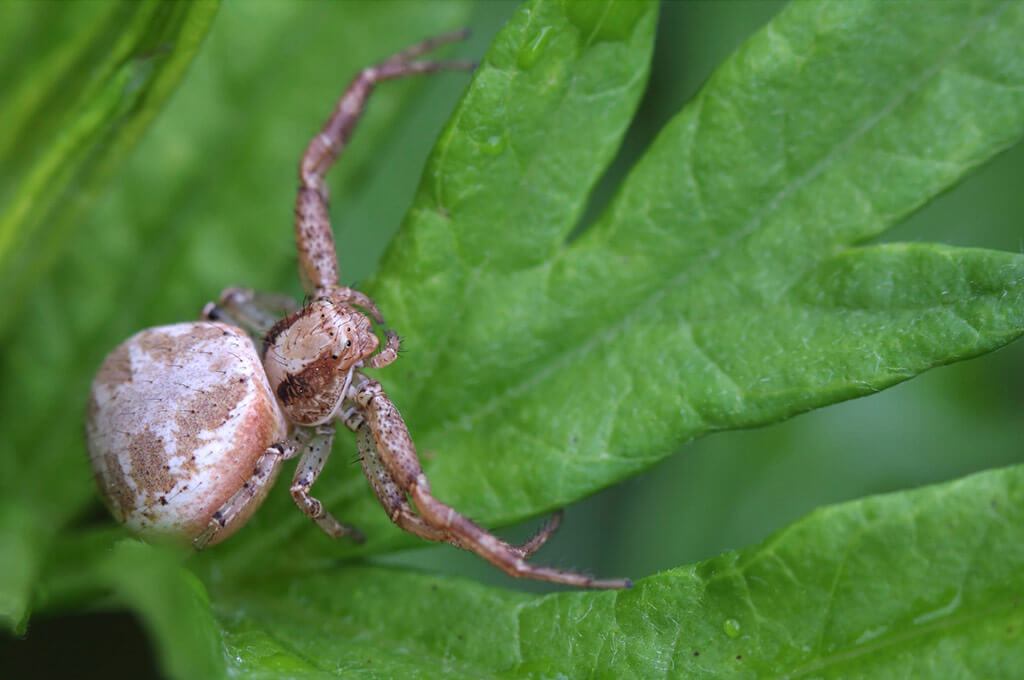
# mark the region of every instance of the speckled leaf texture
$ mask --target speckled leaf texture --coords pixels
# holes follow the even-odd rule
[[[1000,348],[1024,332],[1024,255],[883,238],[885,231],[1022,137],[1024,122],[1024,2],[798,2],[788,6],[743,44],[657,136],[592,224],[583,217],[621,145],[646,86],[658,11],[653,3],[535,0],[521,6],[495,38],[433,149],[403,225],[364,287],[404,338],[404,355],[378,375],[407,420],[437,496],[490,527],[508,524],[566,505],[642,471],[709,432],[770,424],[811,409],[875,392],[933,368]],[[1016,678],[1024,664],[1024,465],[986,471],[952,482],[829,506],[798,520],[758,545],[638,579],[632,591],[527,594],[376,562],[344,561],[418,544],[391,526],[350,459],[354,443],[343,431],[316,494],[339,517],[360,527],[370,540],[358,548],[322,536],[278,488],[247,527],[222,545],[186,562],[107,527],[60,529],[61,522],[34,522],[29,554],[45,568],[24,578],[40,613],[114,604],[134,608],[154,639],[168,677],[407,678]],[[214,191],[194,178],[153,199],[176,217],[172,234],[161,234],[157,212],[120,196],[95,219],[136,218],[144,234],[127,246],[106,235],[103,248],[125,271],[102,278],[66,337],[40,343],[28,328],[13,336],[5,367],[17,367],[30,350],[59,355],[60,343],[85,338],[89,361],[63,362],[74,391],[37,381],[23,400],[80,408],[92,364],[132,329],[194,311],[223,284],[295,290],[294,255],[286,238],[294,181],[292,163],[245,201],[232,201],[230,182]],[[253,68],[199,89],[211,103],[205,150],[177,149],[174,122],[150,143],[186,178],[201,163],[219,177],[248,177],[251,150],[228,146],[233,126],[251,126],[284,166],[321,118],[337,83],[307,87]],[[6,525],[14,526],[50,497],[62,522],[90,505],[88,472],[70,423],[41,438],[43,417],[15,419],[2,392],[0,413],[18,444],[42,441],[31,464],[2,460],[7,479],[66,468],[58,495],[25,481]],[[342,271],[353,272],[346,206],[365,168],[409,153],[385,142],[386,123],[370,116],[353,141],[351,163],[331,178]],[[467,5],[437,5],[405,20],[383,47],[368,37],[394,19],[366,4],[347,29],[363,66],[428,29],[452,29],[467,17]],[[74,273],[89,275],[91,259],[70,253],[68,270],[41,293],[51,303],[74,290]],[[228,63],[232,42],[252,32],[240,8],[207,57]],[[266,24],[256,35],[285,53],[292,43]],[[274,101],[295,101],[302,123],[288,127]],[[277,24],[298,27],[294,6],[277,5]],[[308,64],[338,46],[310,38]],[[380,89],[385,114],[411,98]],[[229,91],[252,117],[229,118]],[[124,185],[146,187],[142,167]],[[672,542],[672,517],[658,535]],[[115,306],[117,286],[132,290]]]

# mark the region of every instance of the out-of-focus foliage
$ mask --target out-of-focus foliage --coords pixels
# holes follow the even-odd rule
[[[6,48],[0,56],[0,80],[7,84],[0,107],[0,217],[0,295],[6,302],[0,309],[0,335],[17,311],[30,289],[63,250],[69,231],[131,150],[178,83],[199,46],[216,13],[217,1],[160,3],[152,0],[146,2],[67,5],[14,3],[6,8],[0,36]]]
[[[70,336],[63,336],[64,324],[34,305],[33,287],[58,258],[76,229],[101,189],[120,166],[181,79],[216,14],[216,1],[165,3],[150,0],[145,2],[100,4],[12,3],[0,8],[0,39],[5,47],[0,56],[0,81],[5,84],[0,106],[0,236],[0,341],[7,352],[3,359],[7,387],[0,398],[0,422],[6,426],[0,460],[0,619],[17,630],[23,627],[40,554],[53,530],[81,503],[83,496],[67,488],[81,485],[81,475],[34,468],[32,458],[61,462],[71,459],[68,453],[77,447],[71,426],[20,430],[17,423],[59,419],[66,401],[31,401],[50,385],[62,390],[60,379],[88,371],[56,372],[46,349],[55,348],[66,365],[81,358]],[[31,455],[40,446],[62,447],[49,455]],[[49,346],[42,345],[40,335],[50,336]],[[18,354],[19,340],[29,356]],[[66,301],[51,311],[60,315]],[[32,327],[42,316],[43,326]]]
[[[628,593],[569,593],[539,598],[378,566],[354,568],[334,561],[352,550],[322,536],[278,493],[236,539],[182,566],[160,551],[66,523],[95,507],[77,421],[93,368],[112,345],[138,327],[187,318],[227,284],[297,292],[290,224],[296,156],[353,72],[421,37],[471,23],[478,37],[458,54],[479,56],[505,18],[514,17],[490,49],[413,193],[428,148],[467,79],[452,74],[382,87],[331,181],[344,276],[366,277],[410,201],[415,205],[370,287],[407,340],[403,360],[382,375],[410,422],[439,495],[488,523],[521,519],[623,479],[708,431],[760,424],[889,385],[924,369],[996,347],[1022,331],[1021,256],[924,244],[848,246],[870,240],[1022,133],[1020,7],[979,2],[940,6],[798,3],[777,17],[719,69],[702,93],[663,132],[611,203],[610,194],[699,83],[777,9],[766,5],[667,5],[647,90],[618,157],[606,173],[644,84],[654,16],[647,5],[537,3],[518,11],[498,4],[228,4],[219,15],[188,77],[98,209],[77,225],[57,266],[21,303],[1,361],[11,389],[0,393],[2,499],[0,550],[16,569],[1,571],[12,625],[46,561],[34,595],[40,612],[128,603],[157,641],[164,671],[178,678],[238,671],[265,677],[327,677],[340,668],[375,676],[706,674],[925,675],[920,659],[990,677],[1019,662],[1021,622],[1008,594],[1020,590],[1020,467],[952,484],[834,507],[801,520],[763,545],[650,577]],[[641,477],[572,508],[557,547],[538,558],[635,578],[756,541],[816,505],[950,478],[1020,459],[1019,350],[933,373],[876,397],[820,411],[766,430],[717,435]],[[1024,160],[1015,149],[890,233],[887,240],[935,240],[1019,252],[1020,194],[1011,188]],[[348,458],[343,436],[317,494],[373,537],[364,554],[412,543],[389,526]],[[385,558],[392,564],[435,564],[507,585],[507,581],[448,548]]]

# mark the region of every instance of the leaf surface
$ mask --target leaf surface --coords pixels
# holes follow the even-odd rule
[[[1024,5],[972,1],[942,5],[794,3],[726,60],[694,100],[668,124],[628,177],[604,215],[578,238],[570,238],[595,183],[611,158],[645,72],[634,43],[607,33],[600,15],[583,30],[559,3],[527,5],[495,41],[432,155],[411,212],[368,288],[406,340],[403,359],[379,374],[429,461],[425,468],[438,497],[487,524],[504,524],[562,506],[652,465],[708,431],[768,424],[806,410],[878,391],[933,367],[996,349],[1024,330],[1024,260],[1019,255],[925,244],[864,245],[1019,137],[1024,128]],[[371,537],[364,554],[408,541],[387,523],[356,469],[340,481],[322,480],[319,497]],[[225,550],[240,564],[277,543],[298,538],[311,551],[335,551],[323,537],[309,535],[283,495],[257,518],[260,528]],[[646,21],[631,4],[613,24],[650,39]]]
[[[1021,597],[1024,578],[1024,466],[982,473],[950,483],[824,508],[793,524],[758,546],[642,579],[630,592],[568,592],[539,596],[485,588],[463,581],[382,568],[348,567],[292,575],[284,588],[278,575],[261,576],[241,586],[225,582],[212,591],[233,671],[247,677],[334,677],[339,673],[375,678],[586,677],[818,678],[1013,677],[1024,660],[1024,614]]]
[[[889,227],[1021,136],[1024,59],[1019,39],[1024,11],[1018,3],[950,3],[929,11],[910,4],[795,3],[724,63],[697,98],[668,124],[595,225],[579,228],[591,193],[615,155],[646,78],[655,14],[646,4],[532,2],[518,11],[493,45],[432,156],[406,224],[368,288],[406,339],[406,354],[381,376],[409,422],[438,496],[488,524],[513,521],[572,501],[655,463],[686,441],[710,431],[763,424],[815,407],[875,391],[927,369],[999,347],[1024,330],[1024,259],[1014,254],[927,244],[872,244]],[[752,549],[649,577],[627,593],[565,593],[536,597],[398,569],[340,564],[336,556],[357,551],[321,536],[280,488],[239,535],[190,563],[208,589],[220,636],[206,615],[203,589],[168,555],[103,535],[78,552],[81,529],[65,530],[35,596],[45,610],[101,601],[97,587],[142,611],[176,678],[230,671],[260,677],[328,677],[343,671],[381,677],[664,675],[890,677],[929,673],[928,662],[953,675],[1010,677],[1020,661],[1020,467],[946,485],[825,509]],[[296,155],[324,113],[303,111],[294,127],[277,100],[312,110],[326,105],[355,70],[416,35],[457,26],[465,8],[430,5],[392,32],[390,11],[359,6],[369,24],[339,22],[328,6],[314,30],[295,6],[276,5],[274,20],[253,21],[239,5],[200,73],[112,198],[94,215],[95,238],[80,237],[59,273],[37,291],[37,306],[0,357],[6,372],[25,379],[18,392],[0,393],[2,424],[19,455],[2,455],[4,498],[15,510],[0,513],[0,536],[21,564],[36,565],[59,526],[88,505],[91,493],[76,416],[93,367],[121,337],[145,325],[188,318],[224,285],[286,288],[295,278],[289,225]],[[407,151],[385,135],[408,91],[381,91],[379,119],[371,111],[333,183],[343,269],[351,266],[348,193],[365,186],[367,168],[401,160]],[[356,466],[339,465],[351,443],[343,435],[315,494],[336,514],[369,534],[368,555],[411,543],[388,524]],[[360,52],[315,92],[295,75],[323,63],[340,42]],[[35,580],[35,567],[14,574],[13,602],[24,603]],[[254,39],[266,50],[262,61],[235,58]],[[139,567],[138,579],[117,587],[120,571]],[[100,578],[76,582],[77,561]],[[297,34],[307,39],[301,55],[286,52]],[[390,190],[372,200],[393,205]]]
[[[675,451],[684,442],[714,429],[762,424],[817,406],[877,390],[928,368],[1002,345],[1021,331],[1020,258],[975,251],[958,254],[952,267],[941,266],[952,254],[924,249],[900,257],[890,250],[864,252],[853,259],[844,249],[869,240],[1019,136],[1024,126],[1024,46],[1017,40],[1024,18],[1019,4],[957,3],[944,14],[920,5],[797,4],[783,12],[722,66],[701,93],[665,130],[631,174],[607,214],[576,242],[564,244],[576,216],[547,212],[544,219],[493,226],[470,258],[458,246],[481,230],[475,206],[437,188],[464,179],[467,169],[436,153],[409,222],[383,263],[374,293],[412,338],[440,338],[432,358],[417,350],[414,379],[388,381],[422,448],[439,451],[431,472],[454,481],[451,500],[478,506],[483,516],[512,517],[473,491],[478,485],[521,488],[519,503],[551,508]],[[524,231],[542,232],[529,240],[546,254],[541,258],[515,247]],[[454,280],[442,292],[420,284],[434,271]],[[941,329],[927,323],[942,299],[951,303]],[[423,217],[424,206],[452,215],[445,226]],[[421,263],[427,237],[432,237],[436,271]],[[500,200],[508,180],[499,182],[483,204]],[[964,330],[976,339],[938,347]],[[901,332],[887,348],[878,344],[897,327]],[[990,312],[996,300],[1006,300],[1006,314]],[[992,286],[976,275],[995,270]],[[581,200],[589,185],[573,183]],[[509,482],[517,469],[524,473],[521,483]],[[447,134],[459,132],[458,113]]]
[[[0,307],[0,335],[33,285],[65,248],[70,230],[133,148],[179,82],[205,36],[219,5],[213,0],[192,3],[120,2],[72,7],[17,5],[4,9],[8,29],[19,48],[7,51],[18,58],[0,61],[0,77],[12,86],[0,104],[0,126],[6,131],[0,147],[0,296],[9,302]],[[47,32],[33,32],[33,25],[47,25]]]

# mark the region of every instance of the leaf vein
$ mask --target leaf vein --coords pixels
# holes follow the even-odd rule
[[[529,392],[536,385],[560,371],[572,361],[591,352],[598,346],[627,331],[638,317],[650,313],[670,291],[677,289],[700,270],[715,262],[744,239],[756,232],[766,216],[776,211],[783,201],[821,175],[849,148],[893,112],[915,92],[942,71],[956,55],[960,53],[983,28],[1005,10],[1005,6],[996,8],[976,21],[965,34],[945,55],[901,87],[895,88],[895,95],[875,113],[865,118],[850,134],[835,145],[802,175],[782,188],[740,229],[728,237],[722,245],[709,249],[702,258],[670,279],[667,284],[653,290],[644,301],[622,316],[619,321],[608,325],[605,332],[595,333],[591,339],[573,348],[554,354],[533,373],[495,395],[470,412],[465,412],[458,418],[439,421],[437,430],[441,432],[457,427],[471,427],[473,423],[492,413],[506,403]]]

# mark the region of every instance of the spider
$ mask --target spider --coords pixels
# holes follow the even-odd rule
[[[473,552],[510,575],[592,588],[629,588],[629,579],[604,579],[532,564],[526,561],[557,529],[562,515],[556,512],[523,546],[505,542],[434,497],[401,414],[376,381],[363,374],[363,368],[383,368],[397,359],[400,340],[389,328],[383,348],[373,327],[385,321],[375,302],[361,292],[339,285],[338,263],[328,213],[328,190],[324,177],[346,145],[374,86],[381,81],[440,70],[473,70],[474,64],[457,61],[420,61],[415,58],[443,44],[465,38],[465,30],[423,41],[356,75],[321,130],[310,142],[301,158],[295,225],[299,271],[309,302],[300,307],[286,296],[231,287],[203,310],[201,321],[143,330],[109,354],[92,384],[86,426],[91,463],[105,502],[117,518],[143,537],[170,539],[200,549],[220,542],[244,524],[263,500],[284,461],[299,457],[290,490],[296,505],[328,535],[362,541],[360,531],[336,520],[310,492],[330,453],[338,420],[356,434],[360,461],[373,491],[395,525],[425,540],[449,543]],[[262,339],[258,354],[249,334]]]

